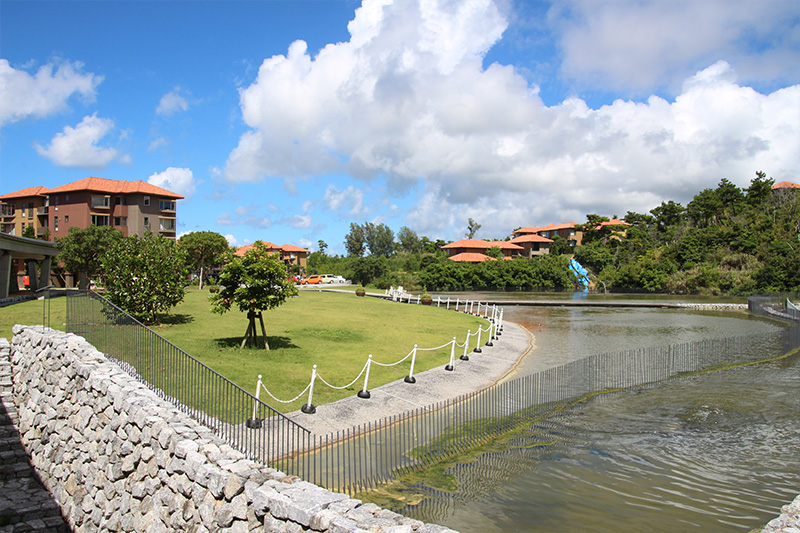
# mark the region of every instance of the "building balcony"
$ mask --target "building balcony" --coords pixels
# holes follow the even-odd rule
[[[2,204],[0,207],[0,217],[6,218],[15,216],[15,209],[14,205],[8,204]]]
[[[49,234],[49,228],[46,226],[41,226],[43,227],[38,227],[36,230],[36,234],[37,236],[41,236]]]
[[[15,225],[13,224],[4,224],[0,225],[0,232],[4,234],[10,235],[14,235]]]
[[[159,218],[159,233],[175,233],[176,229],[176,218]]]
[[[47,206],[42,206],[37,208],[37,215],[40,216],[47,216],[49,213],[49,207]]]

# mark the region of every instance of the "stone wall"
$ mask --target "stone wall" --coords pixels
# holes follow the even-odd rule
[[[11,355],[14,400],[18,409],[20,439],[41,479],[61,507],[63,515],[75,531],[235,531],[296,532],[300,531],[418,533],[451,531],[440,526],[423,523],[319,487],[250,460],[223,442],[208,429],[160,398],[109,361],[81,337],[43,328],[15,326]]]

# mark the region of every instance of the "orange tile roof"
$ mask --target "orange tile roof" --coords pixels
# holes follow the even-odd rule
[[[536,227],[532,226],[520,228],[512,233],[517,235],[528,234],[534,234],[539,233],[545,231],[555,231],[563,229],[571,229],[576,228],[577,224],[573,222],[566,222],[568,223],[552,224],[540,227]]]
[[[295,245],[289,244],[285,244],[280,247],[278,247],[284,251],[291,252],[304,252],[308,253],[310,251],[306,249]]]
[[[461,253],[450,257],[448,259],[456,262],[460,262],[479,263],[487,261],[496,261],[496,258],[491,257],[480,253]]]
[[[40,186],[36,186],[32,187],[29,187],[13,192],[0,196],[0,200],[3,200],[36,196],[42,196],[46,195],[50,191],[46,187]]]
[[[772,189],[791,188],[800,188],[800,184],[795,183],[787,181],[781,181],[783,182],[775,183],[772,187]]]
[[[502,249],[518,250],[522,249],[520,246],[516,245],[509,241],[492,241],[463,239],[443,246],[440,248],[445,249],[463,248],[486,249],[496,247]]]
[[[514,238],[509,241],[516,244],[519,243],[537,242],[540,243],[550,243],[554,242],[552,239],[546,238],[538,234],[524,234]]]
[[[53,194],[64,193],[76,191],[93,191],[109,193],[122,194],[140,193],[177,199],[183,199],[184,197],[175,193],[140,180],[135,181],[119,180],[114,180],[103,178],[93,177],[89,177],[48,190],[48,194]]]
[[[251,249],[255,248],[255,243],[250,244],[242,246],[237,249],[234,254],[241,257],[245,255],[245,253]],[[268,241],[260,241],[266,246],[268,250],[278,250],[281,248],[276,245]]]
[[[594,229],[600,229],[607,226],[628,226],[632,225],[622,220],[616,219],[610,219],[612,220],[602,222]]]

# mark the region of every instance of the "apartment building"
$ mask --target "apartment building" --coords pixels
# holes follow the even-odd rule
[[[266,246],[268,251],[279,253],[281,260],[285,263],[287,267],[295,266],[299,267],[300,271],[303,272],[307,269],[307,259],[310,252],[306,249],[292,244],[277,245],[268,241],[262,241]],[[250,244],[238,248],[234,253],[238,256],[242,257],[249,250],[255,247],[255,244]]]
[[[571,247],[580,246],[582,242],[583,232],[577,228],[577,224],[573,222],[556,224],[550,224],[546,226],[538,227],[525,227],[517,229],[513,232],[514,238],[510,242],[518,242],[517,238],[527,235],[537,235],[545,239],[553,240],[556,236],[560,236],[567,240],[568,243]],[[543,243],[546,241],[539,241]]]
[[[502,254],[504,260],[509,260],[523,251],[523,247],[507,241],[490,241],[470,239],[464,239],[442,246],[441,248],[448,251],[448,259],[457,262],[464,262],[477,263],[495,259],[485,254],[492,248],[499,248]]]
[[[66,236],[71,227],[85,228],[91,225],[116,227],[125,235],[144,235],[147,231],[175,240],[177,224],[177,201],[184,198],[180,195],[142,181],[113,180],[95,177],[89,177],[54,188],[30,187],[0,196],[0,232],[21,237],[32,226],[35,236],[52,241],[57,237]]]

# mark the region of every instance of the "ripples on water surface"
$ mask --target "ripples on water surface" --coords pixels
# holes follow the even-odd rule
[[[673,381],[653,387],[604,396],[531,428],[529,436],[503,452],[483,455],[477,462],[453,469],[462,490],[455,496],[436,494],[419,506],[402,509],[403,513],[465,532],[554,531],[749,531],[766,523],[800,492],[800,363],[797,358]],[[506,308],[506,319],[536,325],[536,348],[521,371],[530,372],[591,354],[619,350],[621,340],[627,339],[623,348],[673,343],[716,337],[765,333],[776,326],[730,313],[693,313],[652,310],[599,311],[543,308]],[[555,445],[524,448],[554,438]]]

